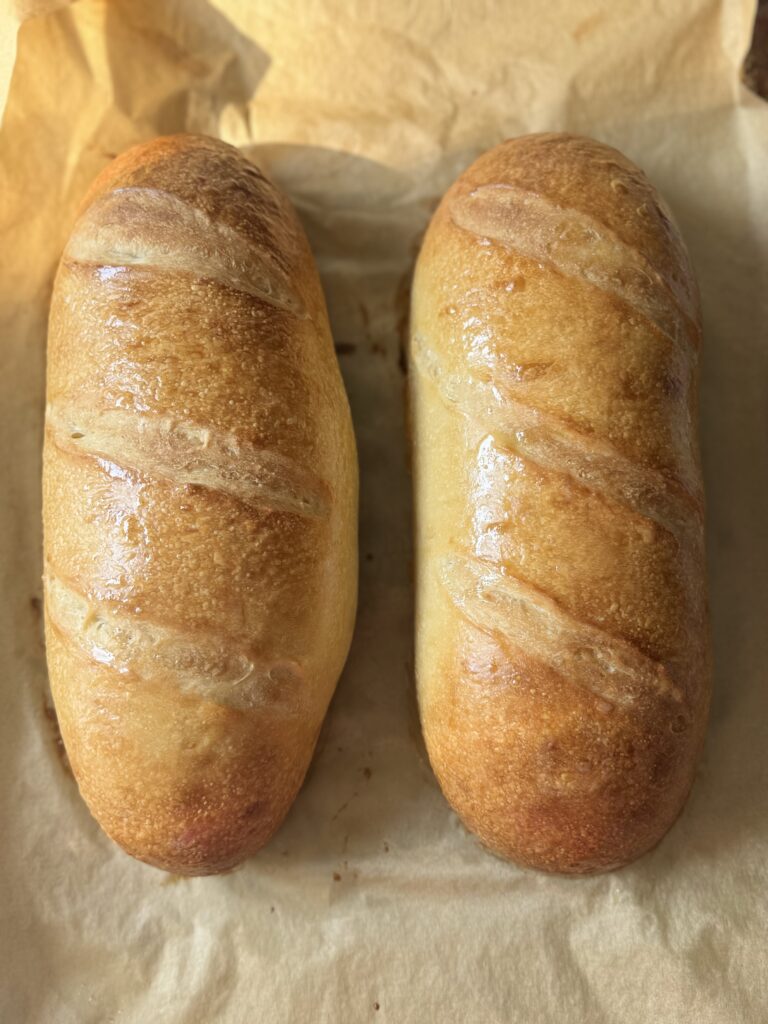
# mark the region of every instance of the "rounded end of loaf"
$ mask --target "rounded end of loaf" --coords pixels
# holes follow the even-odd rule
[[[131,857],[158,869],[176,875],[195,877],[226,873],[236,868],[262,849],[281,825],[296,795],[292,793],[284,799],[284,805],[279,811],[266,814],[258,808],[220,798],[216,814],[194,813],[185,818],[173,815],[169,821],[162,807],[149,809],[150,819],[128,825],[122,817],[116,821],[110,812],[101,813],[97,803],[89,804],[89,809],[106,835]]]
[[[150,840],[146,846],[137,842],[132,830],[122,833],[117,828],[113,828],[104,817],[100,817],[90,809],[105,834],[119,846],[124,853],[150,866],[174,875],[193,877],[202,877],[230,872],[261,850],[281,823],[281,819],[273,823],[258,824],[258,833],[264,832],[263,837],[255,839],[249,834],[244,836],[232,834],[228,827],[223,830],[195,821],[185,823],[176,840],[172,839],[167,828],[158,834],[158,842]]]
[[[52,668],[51,682],[61,732],[81,795],[103,831],[131,857],[178,875],[205,875],[229,871],[262,848],[281,825],[299,791],[312,756],[321,717],[319,707],[311,715],[302,714],[300,707],[288,708],[280,685],[263,693],[262,707],[238,708],[175,692],[160,679],[144,679],[127,672],[118,687],[109,668],[86,660],[71,648],[64,623],[46,615],[46,641]],[[49,594],[48,611],[55,605]]]
[[[479,794],[467,793],[451,799],[448,795],[452,787],[432,762],[446,798],[464,825],[490,853],[513,864],[551,874],[581,877],[605,873],[625,867],[654,849],[664,838],[682,812],[693,779],[688,781],[670,816],[660,823],[654,808],[642,820],[629,823],[621,808],[615,808],[609,800],[604,807],[597,808],[590,802],[586,809],[580,801],[542,808],[533,803],[516,811],[505,819],[483,816],[476,810],[483,800]]]
[[[229,872],[260,851],[280,827],[297,795],[302,779],[295,779],[281,791],[271,787],[265,778],[245,791],[240,782],[221,780],[218,786],[208,778],[209,798],[190,800],[189,794],[179,793],[147,797],[146,792],[120,793],[120,807],[115,807],[115,794],[101,787],[99,781],[88,777],[88,770],[74,770],[79,789],[92,815],[106,835],[131,857],[166,872],[187,876],[203,876]],[[260,800],[254,793],[268,792],[268,799]]]
[[[434,684],[421,699],[421,715],[429,758],[444,795],[465,826],[494,854],[520,865],[551,873],[586,875],[610,871],[629,864],[655,847],[679,817],[691,788],[704,737],[708,711],[708,696],[694,706],[674,691],[649,691],[635,699],[600,692],[599,678],[593,690],[522,654],[512,658],[504,644],[464,623],[456,627],[453,653],[446,662],[438,686],[454,695],[450,702],[440,701]]]

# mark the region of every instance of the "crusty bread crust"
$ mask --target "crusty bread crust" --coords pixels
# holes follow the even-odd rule
[[[356,600],[357,467],[350,415],[334,352],[322,291],[308,243],[290,203],[237,150],[213,139],[177,135],[134,147],[100,174],[87,196],[59,267],[51,306],[44,475],[46,635],[52,690],[67,752],[84,798],[104,830],[132,855],[170,871],[200,875],[228,869],[264,844],[282,821],[304,778],[322,720],[349,648]]]
[[[618,152],[593,140],[565,134],[542,134],[507,141],[479,158],[448,191],[430,224],[418,262],[413,289],[410,380],[416,515],[417,591],[417,679],[421,715],[429,756],[447,798],[470,829],[494,852],[527,865],[556,872],[587,873],[624,865],[656,844],[679,814],[692,782],[705,728],[709,699],[709,655],[704,573],[703,499],[697,440],[697,371],[701,331],[698,294],[684,246],[668,210],[643,174]]]

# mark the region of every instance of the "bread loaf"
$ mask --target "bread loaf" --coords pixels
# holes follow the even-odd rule
[[[703,501],[697,439],[697,366],[701,335],[698,294],[685,249],[668,210],[643,174],[620,153],[595,141],[571,135],[540,134],[509,141],[480,157],[447,192],[430,225],[418,261],[412,297],[411,376],[417,572],[416,667],[420,710],[429,756],[445,795],[466,824],[492,851],[523,864],[556,872],[587,873],[621,866],[654,846],[678,816],[692,782],[705,728],[709,696],[709,656],[704,574]]]
[[[350,415],[337,364],[318,275],[303,231],[288,201],[236,149],[208,138],[176,135],[130,149],[101,173],[86,198],[58,269],[50,313],[44,477],[46,639],[50,679],[63,739],[82,794],[102,828],[131,855],[170,871],[199,875],[228,869],[264,844],[283,819],[304,778],[320,727],[348,650],[356,601],[356,458]]]

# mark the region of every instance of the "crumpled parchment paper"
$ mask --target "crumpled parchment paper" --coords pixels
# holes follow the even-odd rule
[[[8,90],[0,141],[0,707],[0,1020],[5,1024],[249,1024],[256,1022],[540,1024],[766,1024],[768,1007],[768,105],[739,85],[740,65],[749,44],[755,8],[746,0],[517,1],[316,0],[281,4],[268,0],[85,0],[23,20],[39,3],[0,8],[0,101]],[[697,784],[682,819],[655,852],[623,871],[585,881],[548,877],[507,865],[486,854],[450,813],[429,770],[420,737],[413,690],[410,501],[404,421],[404,341],[410,271],[425,223],[445,187],[478,153],[510,135],[552,129],[583,131],[619,147],[644,168],[669,200],[684,230],[700,280],[705,318],[702,411],[716,679],[711,729]],[[355,641],[306,784],[280,833],[259,856],[229,876],[181,881],[128,859],[101,834],[78,795],[59,745],[48,698],[41,626],[40,474],[47,305],[55,266],[86,184],[113,155],[139,140],[178,130],[206,131],[246,148],[294,198],[319,262],[357,430],[361,462],[361,596]]]

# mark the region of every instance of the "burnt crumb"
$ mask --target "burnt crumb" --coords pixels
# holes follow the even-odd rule
[[[372,776],[372,769],[366,765],[362,770],[362,773],[366,780],[370,780]]]
[[[383,844],[383,849],[385,853],[389,853],[390,849],[388,842],[385,841]]]
[[[356,346],[352,343],[346,342],[337,342],[334,346],[336,353],[341,356],[345,355],[354,354],[356,350]]]
[[[32,596],[29,600],[29,606],[35,618],[39,621],[41,616],[42,604],[41,598],[37,596]]]
[[[42,705],[43,714],[50,727],[50,731],[58,758],[63,768],[68,775],[73,775],[61,734],[55,708],[44,699]]]
[[[270,906],[270,912],[272,915],[275,911],[275,907],[274,906]]]
[[[377,1011],[380,1009],[380,1005],[378,1002],[374,1002],[373,1005],[374,1010]]]
[[[353,881],[357,881],[360,876],[359,870],[355,868],[350,868],[348,860],[346,859],[342,860],[341,872],[334,872],[334,880],[341,880],[342,874]]]
[[[332,822],[336,820],[343,812],[349,805],[352,799],[358,796],[358,792],[354,792],[351,798],[343,803],[337,810],[331,818],[330,821]]]

